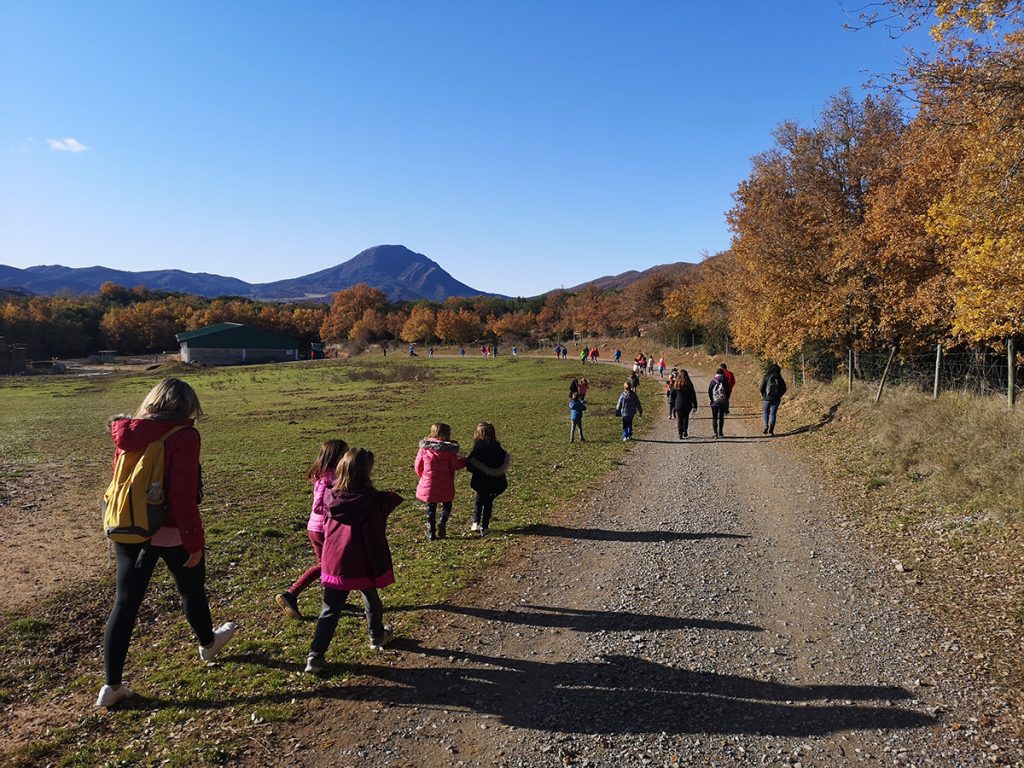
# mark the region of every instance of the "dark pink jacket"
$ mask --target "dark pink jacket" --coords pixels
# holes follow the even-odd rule
[[[114,462],[122,451],[134,452],[143,451],[151,443],[176,426],[186,426],[168,438],[164,445],[165,465],[164,480],[166,497],[168,502],[168,514],[162,525],[179,529],[184,548],[191,554],[202,550],[205,545],[205,534],[199,514],[198,504],[200,499],[200,437],[192,419],[146,419],[120,418],[111,422],[110,431],[116,447]]]
[[[360,493],[328,490],[325,496],[327,507],[324,529],[325,537],[321,562],[321,579],[324,585],[341,590],[358,590],[384,587],[394,583],[392,558],[386,536],[386,523],[391,512],[403,501],[397,493],[375,491]]]
[[[455,472],[467,465],[467,457],[459,458],[459,443],[443,441],[428,438],[421,441],[414,466],[419,479],[416,491],[416,498],[427,503],[440,503],[451,502],[455,495]]]

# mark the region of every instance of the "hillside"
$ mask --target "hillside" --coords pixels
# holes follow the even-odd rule
[[[44,295],[60,293],[95,294],[104,282],[112,282],[127,287],[144,286],[151,290],[187,293],[206,297],[233,296],[279,301],[314,300],[328,301],[334,292],[364,283],[385,292],[391,300],[426,300],[442,301],[451,296],[474,296],[484,293],[455,279],[434,261],[401,245],[380,245],[364,250],[350,260],[324,270],[294,278],[260,284],[252,284],[236,278],[206,273],[193,273],[175,269],[138,272],[111,269],[101,266],[73,268],[58,265],[36,266],[20,269],[0,264],[0,287]]]
[[[593,286],[600,290],[621,290],[638,281],[650,276],[663,274],[671,278],[695,271],[698,265],[690,262],[677,262],[669,264],[658,265],[642,271],[632,270],[615,275],[606,276],[594,279],[566,289],[570,292],[577,292]]]

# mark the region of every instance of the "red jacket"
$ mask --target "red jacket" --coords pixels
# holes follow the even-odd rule
[[[376,491],[360,493],[328,490],[325,496],[327,511],[324,530],[325,536],[321,561],[321,579],[324,585],[341,590],[367,589],[384,587],[394,582],[392,558],[386,536],[386,523],[389,515],[403,500],[397,493]]]
[[[459,444],[455,442],[447,442],[429,438],[421,441],[415,461],[414,467],[419,479],[416,491],[416,498],[427,503],[443,503],[453,501],[455,494],[455,472],[467,466],[467,457],[459,458]]]
[[[120,418],[111,422],[110,429],[116,447],[114,462],[122,451],[136,452],[142,451],[152,442],[159,439],[172,428],[183,425],[187,427],[168,437],[164,445],[165,467],[164,476],[165,492],[168,503],[168,512],[163,526],[179,528],[184,547],[191,554],[202,550],[205,545],[205,537],[198,507],[200,495],[199,479],[200,475],[200,437],[192,419],[146,419]]]

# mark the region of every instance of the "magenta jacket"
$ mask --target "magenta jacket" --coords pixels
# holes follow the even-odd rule
[[[414,466],[419,479],[416,491],[416,498],[427,503],[443,503],[453,501],[455,494],[455,472],[467,465],[467,457],[459,458],[459,443],[449,442],[428,438],[420,441],[419,447]]]
[[[321,579],[324,585],[340,590],[359,590],[385,587],[395,582],[392,559],[386,536],[386,525],[389,514],[403,501],[397,493],[375,491],[360,493],[328,490],[326,494],[327,511],[324,530],[325,537],[321,562]]]
[[[324,516],[327,510],[326,501],[326,494],[335,481],[334,472],[328,471],[313,482],[313,501],[307,527],[307,531],[323,533],[324,529]]]

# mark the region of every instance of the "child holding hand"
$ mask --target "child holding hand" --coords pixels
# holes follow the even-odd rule
[[[429,541],[446,538],[447,523],[451,514],[455,492],[455,472],[467,466],[467,457],[459,456],[459,444],[451,440],[451,428],[447,423],[433,423],[429,436],[420,441],[414,467],[419,479],[415,498],[427,503],[427,531]],[[437,504],[442,504],[442,515],[439,523],[436,518]]]

